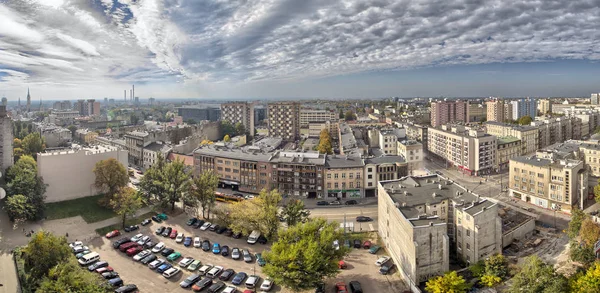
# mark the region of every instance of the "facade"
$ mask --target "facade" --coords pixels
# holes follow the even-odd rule
[[[365,159],[365,185],[365,197],[372,197],[377,196],[377,184],[379,181],[394,180],[401,178],[408,175],[408,165],[402,156],[391,156],[383,155],[383,156],[368,158]]]
[[[58,111],[64,111],[69,110],[72,108],[71,101],[67,100],[63,101],[58,101],[53,104],[53,110]]]
[[[75,136],[79,142],[88,144],[92,144],[96,139],[97,136],[98,138],[98,133],[87,129],[79,129],[77,130],[76,131]]]
[[[325,167],[325,159],[326,155],[315,152],[300,152],[278,151],[270,161],[276,164],[276,168],[278,187],[280,193],[291,196],[298,196],[310,198],[320,198],[324,197],[325,193],[323,189],[323,175]]]
[[[437,101],[431,103],[431,124],[434,128],[448,123],[457,122],[469,122],[469,101]]]
[[[470,104],[469,107],[469,122],[479,122],[485,119],[487,119],[487,105],[485,104]]]
[[[124,135],[125,140],[129,156],[129,162],[137,166],[141,166],[143,163],[143,148],[153,142],[149,133],[148,132],[134,131],[128,133]]]
[[[213,107],[186,106],[177,108],[178,116],[181,116],[183,121],[188,121],[192,120],[196,122],[205,121],[205,120],[210,121],[216,121],[220,120],[221,112],[220,108]]]
[[[68,200],[95,195],[103,192],[95,187],[95,175],[93,170],[97,162],[111,158],[118,160],[123,166],[127,166],[127,151],[113,147],[101,146],[96,146],[92,148],[85,148],[63,151],[40,153],[37,156],[38,176],[42,177],[47,185],[45,202],[54,202]]]
[[[563,142],[572,139],[576,140],[581,139],[581,120],[576,117],[561,117],[557,118],[540,119],[532,122],[531,125],[538,128],[539,134],[539,143],[538,148],[542,148],[559,142]]]
[[[488,122],[492,121],[497,122],[504,122],[504,102],[501,100],[495,99],[497,100],[491,100],[486,103],[487,107],[487,120]]]
[[[244,102],[238,102],[236,103],[227,103],[221,104],[221,120],[228,121],[233,125],[238,123],[242,123],[247,133],[254,137],[255,122],[254,115],[254,106],[252,103]]]
[[[590,95],[592,96],[591,97],[590,100],[592,105],[596,105],[600,104],[600,93],[594,93]]]
[[[396,133],[392,130],[382,130],[380,131],[376,129],[373,131],[378,132],[378,147],[387,155],[394,155],[394,156],[398,155],[398,149],[397,144],[398,138]]]
[[[595,177],[600,177],[600,144],[596,143],[583,143],[579,145],[580,151],[583,156],[583,159],[589,173],[591,175]]]
[[[406,135],[408,139],[415,140],[421,143],[424,149],[424,151],[427,151],[428,143],[428,127],[422,125],[414,124],[404,124],[403,126],[406,130]]]
[[[53,124],[43,123],[33,123],[35,131],[39,132],[44,141],[47,148],[50,148],[68,145],[72,139],[72,132],[68,129],[57,126]]]
[[[515,137],[521,140],[521,150],[520,155],[531,154],[538,150],[539,144],[539,131],[538,127],[525,125],[525,126],[495,122],[486,122],[486,132],[491,135],[499,137],[503,137],[508,136]]]
[[[308,136],[311,137],[320,137],[320,133],[323,129],[327,129],[333,139],[337,139],[338,130],[339,124],[338,122],[326,121],[322,122],[309,122],[308,125],[308,131],[309,129]]]
[[[550,99],[540,99],[538,102],[538,111],[543,115],[549,114],[552,113],[552,103]]]
[[[512,115],[511,120],[517,120],[522,117],[526,116],[530,116],[532,119],[537,116],[537,104],[536,99],[528,98],[523,98],[518,100],[514,100],[510,102],[512,108],[511,112]]]
[[[473,175],[487,174],[497,169],[496,162],[497,143],[496,137],[485,133],[480,130],[466,128],[462,126],[456,126],[444,125],[441,129],[435,128],[429,128],[428,133],[429,152],[437,155],[443,158],[466,174]]]
[[[502,137],[497,137],[497,165],[499,170],[503,170],[508,169],[510,159],[522,155],[522,144],[521,140],[516,137],[508,136]]]
[[[510,160],[509,179],[509,192],[510,196],[543,208],[559,210],[565,212],[570,213],[571,209],[576,206],[582,209],[582,202],[587,194],[588,177],[582,161],[569,159],[557,159],[551,156],[542,157],[538,155],[528,157],[524,156],[516,157]]]
[[[415,140],[402,140],[397,142],[397,154],[405,158],[407,164],[408,170],[408,174],[411,175],[414,170],[420,170],[423,166],[423,158],[424,160],[423,145]]]
[[[309,109],[301,108],[299,114],[300,123],[300,127],[308,127],[310,122],[322,122],[326,121],[335,122],[339,121],[338,113],[332,110]]]
[[[157,160],[159,155],[163,157],[163,158],[167,158],[172,149],[170,146],[165,144],[156,142],[152,142],[147,146],[143,148],[143,167],[145,171],[155,164]]]
[[[12,166],[14,162],[13,151],[13,123],[11,118],[7,114],[5,106],[0,106],[0,172],[4,172],[7,168]]]
[[[436,175],[419,177],[410,176],[395,180],[378,182],[378,195],[379,233],[399,272],[413,289],[420,283],[448,271],[450,254],[454,253],[468,264],[476,262],[502,251],[502,220],[498,215],[498,206],[495,202],[468,191],[463,187]],[[451,247],[455,247],[455,251],[451,251]]]
[[[344,156],[333,155],[326,157],[325,168],[325,190],[328,198],[360,198],[364,197],[364,162],[361,158]]]
[[[275,137],[279,137],[286,141],[294,141],[300,138],[300,127],[299,120],[300,104],[295,102],[279,102],[268,104],[268,120],[269,136]]]

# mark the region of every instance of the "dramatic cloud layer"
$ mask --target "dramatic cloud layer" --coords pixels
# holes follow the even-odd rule
[[[78,86],[103,82],[114,84],[159,82],[173,84],[177,82],[210,84],[297,80],[365,72],[460,64],[483,64],[499,62],[535,62],[562,59],[600,60],[600,28],[600,1],[590,1],[432,0],[403,1],[399,0],[155,0],[44,0],[0,1],[0,85],[37,84],[68,86]]]

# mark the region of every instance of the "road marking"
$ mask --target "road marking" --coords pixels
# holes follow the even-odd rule
[[[369,227],[370,231],[374,231],[375,229],[373,225],[374,224],[369,224]]]

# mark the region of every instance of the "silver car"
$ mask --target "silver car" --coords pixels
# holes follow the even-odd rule
[[[232,259],[237,260],[239,260],[241,255],[240,254],[240,250],[237,248],[233,248],[231,254]]]
[[[249,263],[253,261],[253,259],[251,255],[248,250],[242,250],[243,258],[245,262]]]

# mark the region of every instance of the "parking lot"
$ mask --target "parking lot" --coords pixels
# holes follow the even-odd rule
[[[256,244],[252,245],[246,243],[246,238],[235,239],[224,235],[220,235],[214,232],[197,229],[184,225],[187,219],[184,214],[159,224],[154,222],[146,226],[140,226],[139,230],[123,234],[130,237],[138,233],[151,236],[153,243],[164,242],[167,247],[172,248],[181,253],[183,258],[188,256],[201,261],[203,265],[208,264],[222,266],[226,269],[230,268],[238,272],[244,272],[250,275],[255,274],[261,277],[260,285],[264,277],[260,266],[254,261],[248,264],[242,260],[233,260],[230,256],[224,257],[219,254],[214,254],[210,251],[206,252],[201,249],[192,246],[186,247],[181,243],[176,243],[175,239],[159,236],[154,233],[157,228],[162,225],[171,227],[191,237],[199,236],[202,240],[206,239],[210,240],[211,244],[216,243],[229,246],[230,250],[235,247],[242,249],[248,249],[253,255],[269,249],[269,245]],[[192,273],[184,269],[178,274],[170,279],[166,279],[160,274],[150,269],[145,265],[135,261],[117,249],[113,249],[112,242],[124,236],[122,235],[111,239],[97,238],[89,245],[92,250],[98,252],[103,260],[108,261],[111,267],[118,272],[126,284],[132,283],[137,285],[141,292],[181,292],[188,289],[182,289],[178,284]],[[402,292],[405,287],[397,274],[386,276],[380,275],[374,263],[379,255],[372,255],[363,249],[354,249],[345,259],[349,267],[343,271],[335,278],[327,282],[327,292],[333,291],[333,283],[340,281],[349,282],[353,280],[358,280],[363,284],[363,288],[370,292]],[[275,284],[271,292],[292,292]],[[243,284],[237,287],[241,293],[244,289]],[[182,258],[172,263],[176,265]],[[225,285],[232,285],[229,280]],[[167,258],[160,255],[156,255],[160,258]]]

